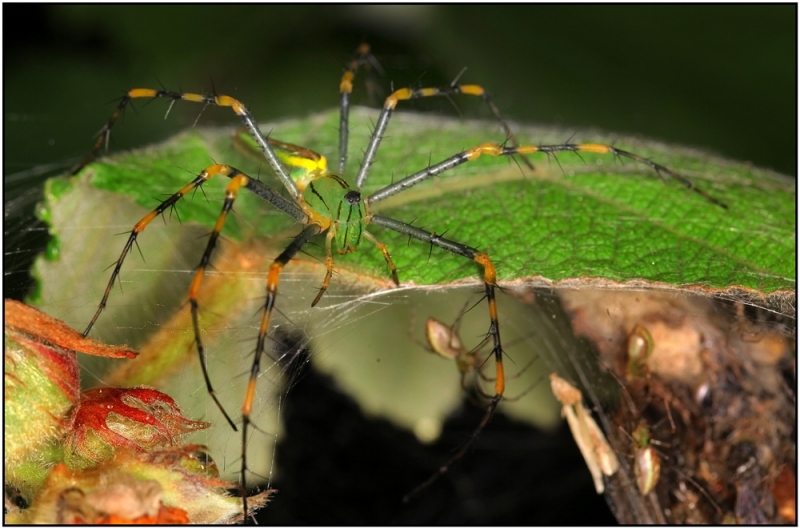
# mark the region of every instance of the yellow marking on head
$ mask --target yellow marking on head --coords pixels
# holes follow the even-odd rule
[[[358,48],[357,50],[357,54],[360,55],[365,55],[369,53],[370,51],[370,45],[366,43],[362,43]]]
[[[152,89],[140,88],[132,89],[128,92],[128,96],[131,98],[156,97],[157,91]]]
[[[437,88],[423,88],[420,92],[423,97],[433,96],[439,94],[440,90]]]
[[[204,96],[200,94],[188,93],[184,93],[181,97],[185,100],[195,102],[202,102],[206,99],[205,98]]]
[[[460,85],[459,88],[462,94],[472,95],[477,96],[483,96],[485,92],[481,86],[477,85]]]
[[[271,144],[277,147],[276,154],[281,161],[292,170],[289,174],[301,192],[305,190],[306,186],[312,181],[328,175],[327,158],[311,151],[287,144],[270,140]]]
[[[308,158],[297,156],[290,156],[281,157],[288,165],[308,170],[309,171],[325,171],[327,168],[327,159],[322,155],[319,160],[313,160]]]

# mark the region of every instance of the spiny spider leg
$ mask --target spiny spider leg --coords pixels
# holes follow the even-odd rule
[[[278,290],[279,276],[284,267],[302,248],[311,238],[321,232],[320,226],[316,224],[308,224],[292,241],[286,248],[273,262],[269,271],[266,285],[267,289],[267,296],[259,331],[254,359],[249,378],[245,398],[242,407],[242,440],[241,488],[245,517],[248,509],[247,504],[246,478],[247,464],[246,452],[247,440],[247,432],[254,403],[257,378],[260,371],[260,361],[265,348],[265,344],[270,321]]]
[[[255,119],[243,104],[230,96],[220,95],[205,95],[190,93],[175,92],[167,90],[157,90],[146,88],[136,88],[128,91],[122,98],[114,112],[102,129],[89,155],[79,164],[71,170],[71,174],[76,174],[95,159],[101,147],[107,140],[112,128],[128,103],[133,99],[140,98],[166,98],[174,101],[181,100],[223,107],[230,107],[242,120],[245,126],[256,142],[271,167],[291,196],[296,200],[301,196],[301,192],[284,167],[269,142],[259,129]]]
[[[493,353],[495,360],[495,394],[487,408],[485,416],[470,438],[457,454],[426,481],[405,497],[405,501],[434,482],[440,476],[446,473],[450,466],[459,460],[474,444],[482,430],[492,417],[503,395],[505,387],[505,381],[503,365],[502,348],[495,295],[496,279],[496,270],[489,256],[483,252],[471,247],[439,236],[435,234],[396,220],[378,215],[372,215],[371,223],[378,225],[438,247],[471,260],[483,266],[484,270],[484,278],[485,296],[488,302],[491,323],[488,334],[493,340]]]
[[[490,313],[491,323],[489,334],[493,339],[493,351],[496,369],[495,394],[480,425],[462,449],[433,475],[405,498],[408,499],[431,484],[449,469],[451,465],[459,460],[476,441],[482,428],[488,423],[502,398],[505,381],[503,372],[502,353],[495,297],[496,271],[488,255],[468,246],[445,239],[437,235],[396,220],[378,215],[372,215],[370,222],[439,247],[473,260],[484,266],[484,280]],[[512,156],[516,154],[532,154],[538,152],[550,153],[560,151],[578,151],[613,155],[626,157],[650,166],[659,174],[664,173],[672,176],[686,187],[696,192],[714,204],[727,209],[726,205],[695,186],[687,179],[660,165],[634,154],[610,146],[598,144],[568,144],[544,146],[527,146],[505,147],[496,143],[485,143],[455,155],[377,191],[364,200],[368,206],[385,199],[447,170],[477,158],[485,154],[491,156]]]
[[[336,235],[336,229],[335,224],[332,224],[326,236],[326,257],[325,261],[326,269],[326,275],[317,295],[310,306],[316,306],[329,287],[334,268],[334,264],[332,252],[332,244]],[[395,286],[400,286],[400,282],[398,276],[396,267],[385,245],[367,231],[362,232],[363,237],[373,243],[382,253],[392,275],[392,279]]]
[[[189,192],[197,188],[218,174],[232,179],[228,186],[222,212],[215,226],[192,283],[189,294],[196,342],[202,371],[208,392],[232,428],[237,431],[236,426],[219,401],[212,386],[205,361],[205,357],[197,316],[197,303],[196,298],[206,266],[207,266],[227,214],[230,210],[239,188],[244,187],[268,201],[285,213],[299,221],[303,221],[306,217],[300,208],[290,201],[282,197],[261,182],[248,177],[236,169],[226,165],[217,164],[206,168],[191,182],[169,197],[135,224],[116,264],[97,310],[83,334],[87,337],[101,313],[105,308],[112,288],[120,272],[123,262],[141,232],[145,230],[150,223]]]
[[[229,166],[216,164],[209,167],[196,178],[162,203],[135,225],[117,262],[99,307],[84,334],[88,334],[103,309],[125,258],[140,234],[152,220],[174,205],[183,196],[218,173],[232,178],[226,190],[225,201],[189,290],[195,339],[208,391],[232,427],[237,429],[214,395],[206,367],[200,333],[198,295],[204,275],[228,214],[240,189],[245,188],[265,199],[305,227],[273,262],[267,278],[267,296],[263,311],[253,363],[242,408],[243,422],[241,483],[245,520],[247,516],[246,480],[247,464],[247,430],[250,425],[260,364],[276,298],[281,271],[313,236],[326,232],[326,277],[314,303],[318,302],[328,286],[333,272],[333,245],[341,255],[356,251],[363,238],[369,240],[382,252],[395,283],[399,283],[395,267],[386,247],[366,231],[370,222],[474,261],[483,267],[483,279],[491,323],[487,335],[493,342],[492,354],[495,360],[494,394],[482,420],[465,445],[443,466],[407,498],[431,484],[474,445],[481,431],[491,419],[503,397],[505,382],[502,347],[495,295],[497,277],[494,264],[487,254],[476,249],[402,222],[370,213],[369,206],[411,187],[431,177],[484,155],[499,157],[521,155],[532,168],[525,155],[540,152],[550,154],[562,151],[587,152],[625,157],[649,166],[660,175],[669,175],[714,204],[727,207],[682,176],[645,158],[610,146],[590,143],[541,146],[519,146],[510,128],[482,87],[478,85],[457,85],[457,80],[444,88],[398,89],[386,99],[362,160],[353,188],[341,177],[328,172],[326,158],[302,147],[266,138],[260,131],[254,118],[241,102],[228,96],[208,95],[138,88],[127,91],[103,128],[90,154],[72,173],[77,173],[95,158],[117,120],[132,99],[140,98],[182,100],[231,108],[238,116],[292,199],[282,198],[276,191]],[[485,143],[454,155],[381,189],[364,199],[360,191],[375,160],[379,145],[385,135],[390,117],[400,101],[435,96],[448,96],[457,94],[481,97],[504,129],[509,146],[496,143]],[[377,65],[367,45],[362,44],[340,80],[339,168],[343,172],[346,167],[350,96],[353,80],[360,66]]]
[[[362,189],[371,167],[374,162],[380,142],[384,136],[390,119],[399,101],[435,96],[446,96],[460,94],[481,97],[490,109],[502,127],[512,147],[518,145],[516,138],[505,119],[500,114],[499,110],[483,87],[479,85],[462,85],[452,84],[446,87],[414,89],[408,88],[399,89],[387,97],[367,146],[364,157],[356,177],[355,184],[357,188]],[[523,156],[523,160],[529,168],[533,169],[532,163]]]
[[[341,79],[339,87],[341,96],[340,105],[339,146],[339,161],[338,170],[341,175],[345,174],[347,161],[349,126],[350,97],[353,89],[352,83],[359,67],[377,64],[375,57],[371,53],[369,44],[361,44],[358,48]]]
[[[194,180],[166,199],[138,222],[134,226],[116,264],[97,310],[92,319],[82,334],[87,337],[102,311],[106,308],[108,298],[114,283],[120,273],[122,265],[128,253],[136,241],[140,233],[144,231],[151,222],[165,211],[173,206],[184,196],[191,191],[198,188],[218,174],[232,178],[238,174],[238,170],[225,165],[214,165],[201,172]],[[306,216],[296,204],[284,198],[260,181],[253,179],[249,179],[246,186],[250,191],[271,203],[286,214],[301,222],[305,220]]]
[[[561,151],[584,152],[599,154],[610,154],[615,156],[628,158],[651,167],[658,175],[665,174],[673,178],[687,188],[700,195],[710,202],[725,209],[729,208],[726,204],[715,198],[683,176],[665,167],[650,160],[629,152],[608,145],[591,143],[532,146],[525,145],[513,147],[506,147],[496,143],[485,143],[454,155],[440,162],[391,184],[373,193],[365,201],[370,205],[390,197],[443,172],[469,161],[476,159],[482,155],[497,156],[513,156],[518,154],[553,153]]]

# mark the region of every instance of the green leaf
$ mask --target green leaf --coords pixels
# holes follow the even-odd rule
[[[532,156],[533,172],[510,160],[484,156],[378,204],[373,211],[419,226],[489,253],[497,265],[499,283],[510,293],[523,286],[679,289],[746,301],[784,312],[792,311],[796,281],[795,184],[786,177],[691,150],[583,131],[570,140],[570,132],[549,129],[514,127],[521,144],[609,143],[673,169],[729,207],[724,210],[673,180],[662,181],[648,166],[598,155]],[[368,229],[389,247],[404,288],[394,290],[382,254],[366,242],[356,253],[335,256],[336,275],[319,308],[308,308],[324,275],[324,236],[285,268],[281,278],[275,323],[281,330],[299,334],[300,343],[311,341],[316,366],[334,374],[370,414],[385,414],[427,438],[436,437],[436,425],[462,397],[455,366],[423,351],[408,335],[419,336],[427,316],[452,322],[465,302],[478,303],[482,274],[476,263],[381,228]],[[212,163],[228,163],[279,188],[268,167],[233,149],[230,130],[194,129],[150,149],[103,157],[65,185],[59,180],[49,184],[42,210],[60,244],[56,260],[38,259],[34,273],[43,280],[40,306],[81,329],[92,318],[111,273],[106,267],[118,258],[126,235],[136,221]],[[173,386],[168,391],[189,416],[221,421],[205,392],[192,343],[192,328],[185,310],[186,293],[210,230],[220,213],[226,180],[205,184],[203,192],[178,204],[181,223],[154,221],[138,239],[146,262],[132,250],[122,272],[123,293],[115,287],[93,333],[107,342],[162,348],[159,366],[124,375],[138,384],[153,384],[165,377],[193,398],[181,400]],[[269,265],[301,226],[246,191],[239,196],[223,232],[225,238],[200,296],[201,321],[212,380],[229,414],[241,406]],[[505,138],[496,124],[423,117],[397,112],[392,119],[364,191],[364,195],[466,148]],[[531,309],[519,309],[508,296],[500,295],[499,315],[505,341],[514,373],[535,353],[552,358],[509,385],[512,396],[551,370],[558,347],[574,347],[539,334],[550,325]],[[338,110],[263,127],[271,136],[321,152],[335,166]],[[264,432],[276,433],[284,367],[267,360],[266,375],[259,380],[259,410],[270,409],[272,418],[256,420]],[[517,404],[503,403],[502,410],[552,425],[558,420],[558,406],[540,404],[546,383]],[[353,109],[348,174],[354,174],[377,112]],[[463,327],[468,349],[480,342],[489,320],[481,304]],[[229,461],[237,460],[239,437],[226,430],[218,441],[226,447]],[[90,373],[101,378],[101,367],[91,367]]]
[[[725,211],[671,180],[662,182],[648,166],[607,156],[562,154],[556,159],[532,156],[537,169],[529,175],[512,162],[485,156],[377,205],[375,212],[417,225],[490,253],[497,260],[500,280],[511,281],[542,277],[554,282],[575,279],[599,279],[621,282],[635,280],[722,290],[736,286],[765,293],[795,289],[794,184],[772,173],[691,151],[644,142],[583,133],[570,142],[613,142],[616,147],[634,152],[680,172],[730,208]],[[155,198],[177,190],[213,160],[254,169],[233,151],[226,133],[198,129],[147,152],[135,152],[93,165],[93,186],[131,197],[140,205],[152,208]],[[400,114],[393,118],[364,191],[368,193],[459,151],[484,142],[502,140],[491,124],[458,122]],[[430,260],[426,245],[406,245],[404,237],[373,226],[372,231],[389,245],[406,283],[437,285],[476,277],[474,268],[457,256],[438,250]],[[283,140],[307,146],[329,156],[335,155],[337,112],[267,128]],[[204,189],[210,202],[194,201],[192,207],[181,208],[181,219],[211,227],[217,218],[224,181]],[[286,223],[262,211],[270,207],[259,201],[240,199],[235,206],[240,219],[260,219],[252,235],[269,236]],[[387,276],[380,253],[365,247],[365,251],[337,259],[338,269],[362,271],[383,282]],[[521,143],[561,143],[568,137],[562,132],[519,128]],[[367,134],[366,122],[375,112],[357,111],[351,135],[351,152],[357,153]],[[226,236],[242,240],[242,222],[233,220],[225,228]],[[350,173],[359,161],[351,154]]]

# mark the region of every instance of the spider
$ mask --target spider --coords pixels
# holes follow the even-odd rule
[[[367,229],[372,226],[389,229],[473,261],[482,267],[485,297],[490,322],[486,337],[492,341],[492,355],[495,360],[494,395],[470,444],[491,417],[504,395],[503,348],[496,302],[497,272],[492,260],[486,252],[407,223],[373,213],[374,205],[419,183],[481,156],[504,157],[521,156],[525,165],[532,166],[525,156],[535,153],[586,152],[624,157],[648,165],[660,175],[668,175],[715,204],[725,206],[679,174],[637,155],[603,144],[519,145],[509,126],[488,94],[481,85],[459,84],[457,79],[447,86],[396,90],[386,98],[354,180],[346,179],[348,155],[348,120],[353,81],[359,69],[377,65],[368,45],[361,44],[340,79],[340,122],[337,172],[330,172],[326,157],[303,147],[268,138],[261,132],[254,117],[241,101],[226,95],[211,95],[144,88],[132,88],[122,98],[101,131],[90,153],[71,173],[75,175],[95,159],[101,147],[108,144],[111,129],[132,99],[171,99],[170,107],[178,100],[230,108],[240,119],[288,194],[289,199],[264,183],[229,165],[215,163],[201,171],[194,179],[161,203],[134,225],[113,270],[99,306],[83,334],[87,336],[105,307],[124,260],[140,234],[155,219],[186,195],[217,175],[229,177],[222,208],[195,273],[188,294],[198,355],[207,391],[234,430],[236,426],[216,396],[207,370],[199,322],[198,293],[226,220],[240,191],[246,189],[262,198],[303,226],[302,230],[274,260],[267,275],[266,292],[253,361],[242,407],[242,458],[241,483],[244,512],[247,517],[247,502],[245,485],[247,432],[255,396],[257,379],[276,300],[281,271],[314,236],[325,235],[325,264],[327,271],[312,307],[317,304],[329,286],[334,268],[333,250],[342,255],[356,251],[365,239],[382,253],[396,286],[400,284],[396,268],[386,246]],[[399,102],[427,97],[459,95],[480,97],[503,128],[507,140],[503,143],[484,143],[455,154],[428,166],[367,196],[361,193],[391,118]]]

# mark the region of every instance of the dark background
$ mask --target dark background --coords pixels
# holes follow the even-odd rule
[[[796,6],[381,6],[33,6],[5,4],[4,14],[4,121],[5,297],[23,297],[29,284],[24,272],[46,235],[30,217],[44,177],[62,172],[87,153],[97,132],[113,110],[113,99],[135,85],[210,92],[212,86],[244,101],[259,120],[301,116],[337,105],[341,71],[359,42],[369,42],[386,72],[378,81],[382,86],[443,85],[468,66],[461,81],[485,85],[506,117],[522,122],[600,129],[699,147],[789,174],[796,174]],[[366,524],[408,523],[555,524],[608,523],[611,519],[567,433],[541,438],[529,429],[496,417],[473,454],[418,501],[406,507],[398,499],[439,464],[481,418],[468,404],[435,448],[420,447],[411,435],[361,417],[356,406],[323,379],[310,374],[291,392],[286,411],[288,437],[282,446],[281,473],[288,477],[262,520],[267,523]],[[162,120],[165,105],[140,106],[113,135],[113,150],[159,141],[195,122],[196,106],[176,106],[168,121]],[[449,102],[428,100],[404,106],[410,110],[457,114]],[[209,110],[199,119],[202,124],[237,124],[235,116],[222,110]],[[478,102],[458,99],[458,111],[466,117],[490,117]],[[376,105],[366,96],[363,84],[356,82],[355,103]]]
[[[463,81],[486,85],[505,114],[518,121],[581,128],[592,127],[704,148],[794,176],[796,169],[796,47],[795,6],[463,6],[459,7],[233,6],[38,6],[4,5],[6,176],[36,166],[80,158],[113,108],[109,101],[133,86],[164,86],[194,91],[211,90],[211,85],[244,101],[260,120],[308,114],[338,104],[337,84],[343,67],[359,42],[368,41],[387,72],[381,83],[438,85],[448,82],[467,66]],[[163,123],[163,110],[153,112],[160,126],[136,125],[116,134],[117,147],[156,141],[194,122],[198,110],[190,105],[186,121],[177,116]],[[465,115],[489,115],[464,98],[457,103]],[[210,111],[203,121],[235,123],[234,116]],[[454,114],[448,104],[436,110]],[[358,91],[355,101],[368,102]],[[430,99],[416,109],[433,106]]]

